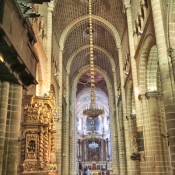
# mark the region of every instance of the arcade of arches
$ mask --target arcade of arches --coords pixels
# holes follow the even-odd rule
[[[88,5],[89,0],[0,0],[0,7],[0,175],[72,175],[83,174],[85,169],[89,167],[92,175],[104,174],[117,175],[175,175],[175,36],[175,0],[92,0],[92,29],[93,43],[95,92],[97,106],[104,109],[104,113],[98,116],[93,122],[91,118],[83,115],[83,111],[88,108],[90,101],[90,86],[91,82],[90,75],[90,32]]]

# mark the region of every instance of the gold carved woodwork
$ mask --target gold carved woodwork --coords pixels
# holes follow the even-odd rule
[[[32,175],[32,171],[37,171],[44,172],[48,170],[50,166],[50,163],[52,163],[56,162],[55,153],[55,132],[56,134],[54,119],[58,109],[59,108],[55,107],[54,100],[53,96],[47,97],[40,97],[32,96],[34,97],[28,96],[26,96],[26,100],[25,102],[26,106],[24,108],[24,121],[22,124],[22,130],[24,143],[21,146],[22,150],[21,155],[22,153],[21,160],[24,165],[24,173],[30,171],[30,174]]]
[[[29,159],[36,159],[37,149],[37,144],[38,136],[35,134],[27,134],[26,137],[26,158]]]
[[[37,170],[37,166],[36,163],[29,163],[25,164],[25,170],[28,171],[36,171]]]

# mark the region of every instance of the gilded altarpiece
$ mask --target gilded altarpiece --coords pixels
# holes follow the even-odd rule
[[[55,133],[56,133],[54,121],[57,111],[57,107],[55,107],[54,98],[51,96],[46,97],[26,96],[25,100],[24,115],[24,120],[22,124],[22,129],[21,150],[21,154],[22,170],[22,174],[29,175],[45,175],[52,171],[51,168],[53,166],[56,161],[55,152]]]

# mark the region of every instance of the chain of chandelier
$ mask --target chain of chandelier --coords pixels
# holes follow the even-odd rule
[[[94,88],[95,87],[94,72],[94,63],[93,48],[93,41],[92,26],[92,5],[91,0],[89,0],[89,29],[90,43],[90,66],[91,80],[91,88]]]
[[[89,0],[89,30],[90,46],[90,71],[91,93],[90,95],[91,101],[89,108],[85,109],[83,112],[84,115],[86,115],[94,120],[95,118],[104,113],[104,110],[103,109],[99,109],[96,103],[96,96],[94,90],[95,86],[94,71],[94,63],[93,46],[93,36],[92,19],[92,0]]]

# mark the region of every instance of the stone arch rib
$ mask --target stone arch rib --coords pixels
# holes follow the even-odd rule
[[[139,83],[140,93],[141,94],[145,93],[147,90],[147,77],[146,79],[147,73],[146,75],[147,71],[148,58],[151,48],[155,45],[155,41],[153,37],[149,35],[150,36],[147,36],[145,40],[142,48],[140,60],[139,64],[138,77],[139,75],[138,79]]]
[[[121,44],[121,40],[119,36],[118,32],[114,26],[109,22],[103,18],[99,16],[93,15],[92,14],[92,19],[96,20],[101,23],[102,26],[109,31],[110,31],[110,32],[114,38],[115,39],[116,45],[120,45]],[[86,16],[81,16],[83,17],[78,18],[70,23],[65,29],[62,34],[60,38],[59,45],[60,45],[60,49],[63,49],[64,48],[64,44],[68,35],[73,28],[78,24],[81,23],[89,18],[89,15],[84,15]]]
[[[83,46],[78,49],[69,57],[68,62],[66,68],[66,69],[69,73],[70,71],[71,64],[73,60],[76,56],[78,53],[87,48],[89,48],[89,45],[84,45],[86,46]],[[115,69],[115,63],[114,59],[110,53],[101,47],[100,47],[96,45],[94,45],[94,48],[99,50],[103,52],[109,59],[111,64],[112,69]]]

